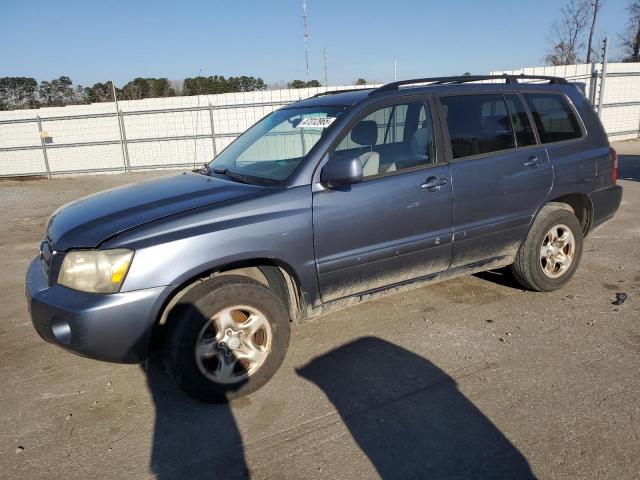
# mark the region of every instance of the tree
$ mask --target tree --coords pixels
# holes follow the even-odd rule
[[[76,104],[84,104],[88,102],[85,89],[82,85],[77,85],[74,91],[74,98],[73,103]]]
[[[305,88],[307,83],[302,80],[294,80],[288,84],[287,87],[288,88],[294,89]]]
[[[230,77],[227,79],[223,76],[214,75],[216,76],[204,77],[200,76],[191,78],[185,78],[183,85],[183,95],[216,94],[220,93],[241,92],[245,92],[259,90],[264,90],[267,86],[261,78],[257,78],[250,76]]]
[[[34,78],[28,77],[2,77],[0,80],[0,110],[5,110],[25,108],[34,108],[38,106],[36,95],[38,87],[38,83]]]
[[[265,90],[267,86],[261,78],[257,78],[245,76],[241,76],[238,81],[239,85],[240,91],[245,92],[254,91]],[[230,77],[230,80],[234,78]]]
[[[604,0],[591,0],[594,2],[591,4],[592,10],[592,21],[587,44],[587,50],[586,63],[591,63],[592,59],[592,54],[596,52],[594,52],[592,46],[593,38],[598,14],[603,5]]]
[[[88,87],[84,89],[85,93],[85,97],[86,101],[92,103],[113,101],[112,82],[108,81],[105,83],[95,83],[92,87]],[[118,100],[125,99],[124,94],[122,90],[116,88],[116,93]]]
[[[39,86],[39,96],[44,105],[51,106],[60,106],[72,103],[74,96],[73,83],[69,77],[63,76],[50,81],[42,81]]]
[[[149,92],[150,88],[147,79],[139,78],[135,78],[134,80],[127,83],[122,89],[124,94],[127,99],[137,100],[149,97]]]
[[[307,82],[306,82],[302,80],[293,80],[293,81],[288,84],[287,83],[287,88],[297,89],[301,88],[305,88],[309,87],[316,88],[321,86],[320,82],[317,80],[311,80]]]
[[[137,78],[132,81],[128,82],[122,89],[125,98],[128,99],[135,100],[147,98],[170,97],[175,96],[176,92],[167,78]]]
[[[634,62],[640,62],[640,0],[632,0],[629,4],[626,10],[629,15],[629,19],[627,23],[626,28],[623,34],[619,35],[619,44],[623,50],[623,61]]]
[[[39,83],[32,77],[0,77],[0,110],[24,108],[36,108],[40,106],[58,106],[113,101],[113,88],[111,80],[104,83],[99,82],[90,87],[74,86],[72,80],[65,75],[49,81],[44,80]],[[180,94],[178,90],[182,90],[184,95],[211,94],[234,92],[246,92],[260,90],[265,90],[267,86],[262,78],[250,76],[227,77],[215,75],[216,76],[187,78],[183,82],[171,81],[166,78],[148,78],[138,77],[125,84],[122,89],[115,88],[117,100],[132,100],[163,97],[172,97]],[[318,81],[311,81],[310,86],[319,85]]]
[[[584,46],[583,39],[584,31],[588,23],[590,16],[590,5],[589,0],[569,0],[561,10],[562,18],[560,22],[555,22],[552,26],[552,45],[545,57],[545,61],[551,65],[566,65],[578,63],[579,59],[579,52]]]
[[[354,85],[365,85],[367,84],[367,80],[362,78],[358,78],[354,83]]]

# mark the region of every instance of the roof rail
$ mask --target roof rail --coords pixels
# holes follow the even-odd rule
[[[517,83],[521,79],[548,80],[550,84],[567,84],[566,79],[559,77],[536,75],[520,75],[505,74],[501,75],[488,75],[474,76],[470,75],[462,76],[437,77],[414,79],[393,82],[384,85],[373,90],[369,95],[373,95],[378,93],[387,91],[398,90],[400,86],[427,83],[436,85],[449,84],[464,83],[487,80],[503,80],[507,83]]]
[[[328,95],[336,94],[359,91],[371,89],[371,87],[367,88],[354,88],[348,89],[334,90],[322,92],[316,94],[308,98],[315,98]]]

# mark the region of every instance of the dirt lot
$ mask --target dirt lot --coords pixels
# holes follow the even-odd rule
[[[261,391],[228,407],[200,405],[177,391],[154,361],[146,367],[100,363],[69,354],[41,340],[30,325],[23,296],[23,277],[30,258],[36,255],[46,218],[58,205],[89,193],[142,178],[152,174],[89,176],[67,179],[0,182],[0,242],[3,254],[0,260],[0,477],[16,479],[161,478],[243,478],[249,473],[252,478],[424,478],[427,467],[435,479],[448,476],[522,478],[638,478],[640,473],[640,143],[619,144],[624,201],[617,217],[587,239],[583,262],[574,280],[563,290],[549,294],[525,293],[499,272],[466,277],[354,307],[294,329],[289,355],[276,377]],[[620,306],[611,305],[617,291],[628,293],[628,300]]]

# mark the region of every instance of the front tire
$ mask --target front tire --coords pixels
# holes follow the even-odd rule
[[[535,291],[552,291],[561,288],[572,278],[579,264],[583,248],[583,234],[581,225],[572,211],[555,205],[547,205],[541,209],[518,253],[512,266],[512,270],[515,278],[523,287]]]
[[[170,374],[181,388],[192,397],[205,402],[220,403],[244,396],[258,389],[268,382],[280,367],[288,348],[290,333],[290,320],[286,309],[280,300],[268,288],[256,281],[246,277],[229,275],[215,277],[192,288],[172,310],[167,341],[164,350],[165,363]]]

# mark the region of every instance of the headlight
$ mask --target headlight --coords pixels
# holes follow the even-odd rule
[[[129,268],[133,255],[133,251],[125,249],[115,249],[111,250],[77,250],[66,253],[58,277],[58,283],[73,289],[93,293],[113,293],[118,291],[124,280]]]

